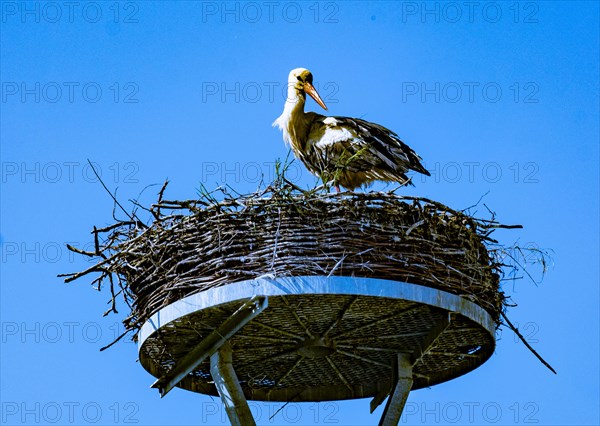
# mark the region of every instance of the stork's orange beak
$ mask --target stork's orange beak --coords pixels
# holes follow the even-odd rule
[[[304,86],[305,92],[311,96],[322,108],[326,110],[328,109],[327,107],[314,87],[311,83],[305,81]]]

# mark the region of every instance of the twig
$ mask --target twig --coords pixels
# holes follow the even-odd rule
[[[304,388],[297,393],[281,407],[272,415],[270,416],[269,420],[271,420],[282,410],[291,402],[293,402],[303,391],[304,393]]]
[[[83,271],[78,273],[73,273],[59,274],[56,276],[61,277],[68,277],[64,279],[66,283],[70,282],[79,278],[92,272],[97,272],[101,271],[101,266],[107,263],[112,259],[110,258],[106,259],[105,259],[97,264],[92,266],[89,268]]]
[[[119,206],[124,213],[133,221],[134,217],[130,215],[118,201],[114,195],[112,194],[103,181],[96,170],[92,163],[89,159],[87,159],[88,163],[92,169],[95,175],[108,194],[109,194],[115,203],[115,204]]]
[[[100,347],[100,351],[104,351],[104,350],[109,348],[115,344],[119,341],[132,330],[127,330],[124,332],[119,336],[111,343],[101,348]]]
[[[505,313],[501,311],[501,315],[504,319],[509,327],[520,339],[525,345],[542,363],[544,365],[551,371],[555,374],[557,374],[556,370],[537,353],[533,348],[527,341],[523,335],[519,332],[518,328],[513,325]]]
[[[489,189],[485,194],[483,194],[475,204],[468,207],[459,211],[464,212],[465,212],[469,210],[474,207],[478,206],[479,204],[483,199],[486,196],[490,193]]]
[[[91,252],[76,248],[76,247],[69,245],[71,244],[66,244],[66,247],[71,251],[80,254],[90,257],[96,257],[97,255],[97,253],[93,252]]]

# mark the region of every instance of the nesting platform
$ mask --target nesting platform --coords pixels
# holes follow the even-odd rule
[[[390,392],[394,367],[398,354],[407,354],[412,364],[413,390],[450,380],[474,369],[486,361],[493,353],[495,324],[490,315],[478,305],[450,293],[414,284],[377,279],[314,276],[272,279],[264,278],[235,283],[191,295],[160,310],[142,326],[139,336],[139,355],[142,366],[155,377],[160,377],[171,369],[247,301],[256,296],[268,297],[268,306],[230,338],[234,367],[245,397],[254,400],[292,402],[334,400],[371,397]],[[218,396],[210,371],[210,363],[207,357],[201,364],[179,382],[176,386],[192,391]]]

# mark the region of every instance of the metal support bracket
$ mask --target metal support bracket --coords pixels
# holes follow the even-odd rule
[[[439,336],[449,327],[451,320],[450,312],[447,317],[436,323],[424,337],[418,350],[412,354],[399,353],[393,365],[393,372],[391,386],[383,389],[373,398],[370,404],[370,408],[371,414],[383,402],[388,394],[390,395],[378,426],[394,426],[398,425],[404,407],[413,383],[412,370],[415,364],[429,351],[434,347]]]
[[[268,297],[257,295],[248,300],[224,322],[207,336],[186,355],[173,369],[153,383],[151,387],[159,389],[161,397],[163,397],[184,378],[195,369],[208,357],[214,354],[240,329],[264,310],[268,305]]]

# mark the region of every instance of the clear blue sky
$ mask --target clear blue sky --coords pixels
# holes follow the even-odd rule
[[[523,280],[505,288],[519,306],[509,311],[511,319],[522,326],[532,345],[560,372],[556,377],[548,371],[505,329],[499,337],[496,353],[488,363],[465,377],[411,394],[402,424],[598,424],[599,378],[599,229],[599,46],[599,5],[595,2],[460,2],[149,2],[1,2],[1,203],[1,424],[114,424],[134,421],[140,424],[227,424],[217,399],[176,389],[163,399],[149,386],[154,380],[136,361],[136,345],[122,342],[102,354],[98,350],[119,332],[121,315],[102,318],[108,294],[94,292],[85,279],[67,286],[55,275],[88,267],[88,261],[70,256],[63,244],[89,244],[91,226],[111,223],[112,203],[85,163],[93,159],[110,188],[118,187],[121,201],[135,197],[148,185],[171,179],[168,198],[193,198],[200,183],[210,188],[226,183],[244,192],[256,188],[259,174],[272,175],[272,163],[287,154],[280,132],[270,127],[283,108],[285,82],[292,67],[309,67],[331,114],[361,117],[392,128],[422,156],[433,177],[415,177],[416,186],[404,192],[436,199],[458,209],[474,204],[481,196],[502,222],[523,224],[525,229],[497,232],[502,243],[521,242],[555,250],[554,263],[539,286]],[[259,424],[376,424],[380,416],[368,414],[368,399],[351,402],[291,405],[269,420],[280,404],[257,404]],[[303,186],[315,181],[300,165],[292,178]],[[159,188],[151,186],[140,199],[151,204]],[[320,109],[310,100],[307,108]]]

